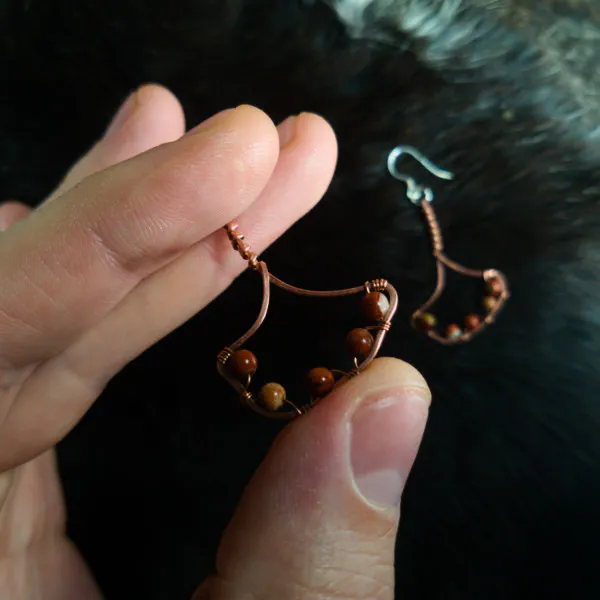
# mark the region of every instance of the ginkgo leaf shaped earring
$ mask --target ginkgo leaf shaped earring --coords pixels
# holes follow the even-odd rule
[[[397,146],[388,154],[387,167],[391,175],[407,185],[407,198],[421,209],[428,226],[437,267],[437,283],[434,291],[427,301],[412,314],[411,321],[413,326],[423,331],[431,338],[442,344],[449,345],[467,342],[483,331],[488,326],[493,323],[510,295],[506,276],[496,269],[478,270],[465,267],[448,258],[445,254],[441,230],[432,206],[434,195],[430,188],[417,183],[415,179],[398,171],[397,166],[398,159],[405,155],[411,156],[436,177],[448,180],[453,179],[454,174],[436,166],[414,147],[408,146]],[[430,310],[443,293],[446,280],[446,268],[468,277],[481,278],[485,285],[486,292],[482,299],[483,314],[468,314],[461,325],[456,322],[449,324],[444,333],[440,333],[436,316]]]
[[[398,302],[396,290],[386,280],[376,279],[357,287],[339,290],[317,291],[303,289],[287,284],[270,273],[265,262],[259,260],[238,230],[238,224],[233,222],[224,227],[234,248],[253,270],[261,275],[263,287],[262,305],[256,320],[250,329],[235,342],[221,351],[217,358],[217,370],[232,386],[246,405],[263,416],[286,421],[302,415],[344,381],[358,374],[366,368],[377,355],[391,324]],[[351,330],[346,338],[346,346],[355,366],[349,371],[316,367],[307,372],[306,380],[308,400],[303,404],[293,403],[287,396],[286,390],[281,384],[273,382],[263,385],[256,396],[251,392],[251,381],[259,366],[256,356],[243,346],[258,330],[264,321],[269,307],[271,284],[297,295],[319,297],[336,297],[362,294],[360,308],[365,322],[361,327]]]

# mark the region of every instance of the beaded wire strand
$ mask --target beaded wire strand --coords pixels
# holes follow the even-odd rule
[[[231,222],[224,227],[232,246],[248,264],[249,268],[260,274],[263,286],[262,304],[258,315],[251,328],[232,344],[224,348],[217,356],[217,370],[237,392],[242,402],[261,415],[272,419],[289,420],[302,415],[340,384],[363,371],[377,356],[397,308],[398,298],[395,288],[385,279],[375,279],[357,287],[335,290],[309,290],[290,285],[270,273],[265,262],[259,260],[241,233],[236,222]],[[288,292],[303,296],[331,298],[365,293],[360,303],[363,316],[371,322],[367,326],[351,330],[346,339],[346,344],[352,356],[354,367],[349,371],[319,367],[310,370],[307,376],[307,383],[309,390],[309,401],[301,406],[290,401],[283,386],[277,383],[268,383],[262,387],[256,398],[249,389],[252,379],[258,367],[258,362],[255,356],[243,347],[262,325],[269,309],[271,283]]]
[[[449,345],[468,342],[494,322],[510,295],[507,279],[503,273],[496,269],[476,270],[462,265],[450,259],[444,252],[444,246],[441,228],[432,205],[434,194],[432,189],[420,184],[413,178],[398,171],[397,162],[403,155],[409,155],[435,176],[441,179],[450,180],[454,179],[454,174],[438,167],[413,146],[397,146],[388,154],[387,165],[389,173],[395,178],[405,183],[407,188],[406,195],[413,204],[421,208],[431,239],[433,256],[436,261],[437,273],[436,287],[428,300],[411,315],[411,324],[426,333],[429,337],[442,344]],[[449,324],[444,335],[437,331],[437,318],[429,311],[442,295],[446,285],[446,268],[465,276],[483,279],[486,285],[487,293],[482,303],[486,313],[483,317],[473,313],[466,316],[463,329],[456,323]]]

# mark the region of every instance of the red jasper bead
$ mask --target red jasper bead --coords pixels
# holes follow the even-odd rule
[[[489,280],[488,279],[486,287],[488,292],[491,296],[498,297],[501,295],[504,290],[504,286],[500,279],[496,278],[493,278]]]
[[[390,306],[388,298],[382,292],[369,292],[360,300],[360,308],[363,315],[369,322],[375,322],[383,320]]]
[[[231,376],[243,383],[245,383],[248,377],[253,375],[256,371],[258,365],[256,356],[252,352],[242,349],[233,353],[227,361],[226,367]]]
[[[356,328],[349,332],[346,338],[346,345],[349,352],[352,357],[360,358],[364,358],[368,356],[374,344],[374,338],[368,330],[363,328]]]
[[[465,327],[467,331],[472,331],[478,328],[481,323],[481,316],[474,314],[469,314],[465,319]]]
[[[307,375],[307,381],[310,392],[313,396],[318,397],[324,396],[334,387],[335,379],[332,372],[328,369],[322,367],[318,367],[310,370]]]

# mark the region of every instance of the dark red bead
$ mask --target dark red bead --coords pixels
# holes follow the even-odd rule
[[[369,292],[360,300],[360,308],[363,315],[369,322],[375,322],[384,320],[385,315],[389,308],[389,300],[382,292]]]
[[[331,391],[335,383],[335,379],[332,372],[328,369],[322,367],[318,367],[310,370],[307,375],[307,382],[311,395],[318,397],[324,396]]]
[[[476,329],[481,323],[481,316],[474,314],[469,314],[465,319],[465,327],[468,331],[472,331]]]
[[[360,358],[364,358],[368,356],[374,344],[374,338],[368,330],[363,328],[356,328],[349,332],[346,338],[346,345],[349,352],[352,357]]]
[[[255,356],[252,352],[242,349],[233,353],[227,361],[226,366],[231,376],[239,380],[240,382],[245,383],[250,375],[251,376],[256,372],[258,364]]]
[[[489,280],[488,279],[486,287],[489,294],[495,297],[499,297],[505,289],[501,280],[497,278],[493,278]]]

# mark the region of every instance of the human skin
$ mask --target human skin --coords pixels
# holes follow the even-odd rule
[[[0,205],[0,489],[0,597],[10,600],[95,600],[102,597],[85,563],[65,533],[65,510],[55,464],[54,446],[72,429],[115,374],[140,353],[187,320],[228,287],[246,265],[230,250],[220,227],[235,217],[259,253],[321,199],[333,175],[337,150],[334,132],[320,116],[302,113],[275,126],[266,114],[248,105],[225,111],[187,132],[180,103],[168,90],[154,84],[141,87],[127,100],[97,144],[71,169],[57,189],[34,211],[14,200]],[[215,575],[201,585],[194,598],[216,600],[258,598],[393,598],[394,582],[393,554],[402,491],[420,442],[428,413],[429,391],[422,377],[408,364],[392,359],[379,359],[361,375],[342,386],[306,416],[284,429],[247,489],[221,544]]]

